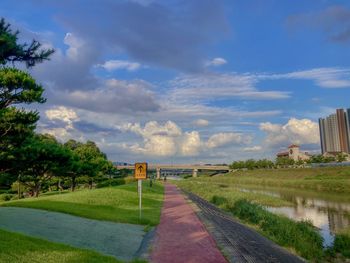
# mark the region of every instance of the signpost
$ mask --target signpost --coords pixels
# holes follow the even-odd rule
[[[147,163],[135,163],[134,176],[138,181],[138,187],[139,205],[139,217],[141,221],[142,213],[142,179],[146,179],[147,177]]]

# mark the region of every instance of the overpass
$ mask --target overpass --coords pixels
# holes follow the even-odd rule
[[[226,172],[230,171],[230,170],[229,166],[221,165],[201,165],[181,164],[170,164],[172,165],[166,164],[148,164],[148,170],[155,170],[157,174],[157,179],[160,179],[161,170],[192,170],[192,176],[196,178],[199,170],[218,171],[226,171]],[[119,165],[118,164],[117,169],[134,169],[134,165]]]

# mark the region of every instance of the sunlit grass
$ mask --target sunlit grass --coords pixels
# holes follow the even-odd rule
[[[139,220],[138,200],[137,187],[137,183],[133,183],[121,186],[109,187],[91,190],[82,190],[77,192],[44,196],[37,198],[30,198],[2,203],[0,205],[5,206],[10,206],[34,208],[60,212],[66,213],[88,218],[102,220],[135,224],[158,225],[159,221],[163,198],[163,186],[159,183],[154,184],[150,188],[148,182],[143,182],[142,215],[142,221]]]

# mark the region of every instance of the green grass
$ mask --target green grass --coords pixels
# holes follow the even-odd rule
[[[78,263],[82,262],[89,263],[98,263],[102,262],[107,263],[113,263],[122,262],[110,256],[105,256],[93,251],[75,248],[65,245],[51,242],[36,238],[29,237],[24,235],[6,231],[0,229],[0,262],[22,263],[26,262],[51,263]]]
[[[220,197],[225,199],[225,202],[220,203],[216,203],[219,207],[225,209],[227,205],[233,205],[237,200],[245,199],[257,203],[269,206],[279,207],[280,206],[290,206],[294,205],[290,202],[277,197],[266,195],[261,193],[245,192],[240,191],[237,189],[237,185],[231,184],[227,182],[218,183],[218,181],[222,181],[220,177],[202,177],[200,178],[196,178],[179,181],[175,182],[179,187],[187,191],[189,191],[199,195],[209,201],[213,201],[213,197],[214,198]]]
[[[311,259],[318,262],[323,256],[322,238],[310,222],[296,222],[286,217],[274,214],[269,212],[258,204],[253,204],[245,200],[239,200],[231,207],[228,208],[234,215],[245,222],[258,227],[258,228],[263,234],[282,246],[293,249],[300,255],[306,259]]]
[[[30,198],[0,203],[0,206],[10,206],[34,208],[60,212],[93,219],[127,223],[149,225],[157,225],[159,222],[163,198],[163,186],[159,183],[154,183],[152,189],[147,182],[143,182],[142,208],[142,221],[139,220],[138,202],[137,187],[137,183],[131,183],[126,185],[89,190],[81,190],[77,192],[44,196],[36,198]]]

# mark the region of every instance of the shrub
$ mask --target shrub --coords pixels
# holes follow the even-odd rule
[[[126,180],[123,178],[116,178],[108,180],[107,180],[97,183],[96,188],[100,188],[110,186],[116,186],[126,184]]]
[[[350,236],[343,234],[337,234],[335,238],[333,248],[336,253],[340,253],[345,257],[350,258]]]
[[[11,194],[3,193],[5,194],[0,194],[0,201],[9,201],[14,197],[17,195]]]
[[[220,206],[224,204],[227,204],[228,201],[227,198],[215,195],[214,195],[211,200],[212,203],[218,206]]]

